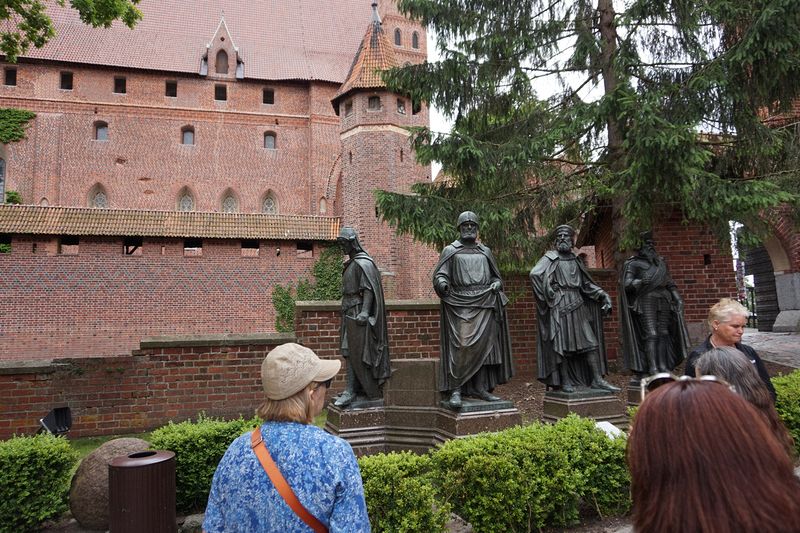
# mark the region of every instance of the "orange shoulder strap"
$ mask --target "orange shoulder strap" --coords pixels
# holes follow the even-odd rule
[[[256,428],[251,434],[251,446],[261,465],[264,469],[275,487],[279,493],[292,510],[311,528],[317,533],[327,533],[328,529],[302,505],[285,479],[271,456],[264,442],[259,428]]]

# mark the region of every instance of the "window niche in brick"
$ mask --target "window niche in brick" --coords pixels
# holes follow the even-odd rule
[[[229,68],[229,61],[227,52],[224,50],[219,50],[216,56],[216,60],[215,67],[217,74],[228,74]]]
[[[189,257],[195,257],[202,256],[203,243],[201,239],[184,239],[184,256]]]
[[[58,240],[57,253],[60,255],[78,255],[79,249],[79,240],[78,236],[72,236],[67,235],[61,236]]]
[[[195,202],[194,197],[191,192],[186,186],[180,192],[178,196],[178,203],[177,207],[179,211],[193,211],[195,208]]]
[[[276,141],[276,133],[272,131],[268,131],[264,133],[263,140],[263,147],[266,149],[274,150],[277,148]]]
[[[98,184],[91,189],[89,196],[89,206],[92,208],[104,209],[109,207],[108,195],[105,189],[102,185]]]
[[[346,117],[351,115],[353,111],[353,103],[352,99],[349,99],[344,102],[344,116]]]
[[[222,203],[221,204],[222,212],[227,213],[233,213],[238,211],[238,202],[235,196],[232,191],[228,189],[223,197]]]
[[[380,111],[381,107],[381,100],[379,96],[370,96],[368,99],[368,106],[367,106],[369,111]]]
[[[125,237],[123,240],[123,254],[126,256],[141,256],[142,254],[143,241],[142,237]]]
[[[178,84],[176,80],[167,80],[165,83],[165,97],[177,98]]]
[[[11,244],[12,244],[11,235],[9,234],[0,234],[0,254],[7,253],[11,253],[12,249]]]
[[[60,71],[60,89],[69,91],[73,90],[73,73],[69,71]]]
[[[417,49],[419,48],[419,35],[417,31],[412,32],[412,48]]]
[[[223,84],[216,84],[214,88],[214,99],[217,101],[227,101],[227,86]]]
[[[310,241],[297,241],[296,250],[296,256],[299,258],[313,258],[313,243]]]
[[[117,94],[127,94],[127,89],[126,78],[123,76],[115,76],[114,79],[113,92]]]
[[[417,100],[412,100],[412,115],[416,115],[420,113],[421,111],[421,102]]]
[[[94,132],[94,140],[101,141],[108,141],[109,135],[109,127],[107,122],[103,121],[96,121],[93,126]]]
[[[258,257],[260,252],[260,242],[257,240],[241,240],[241,257]]]
[[[406,107],[405,100],[399,97],[396,101],[396,109],[398,114],[402,114],[405,115],[406,113]]]
[[[194,127],[190,125],[187,125],[181,128],[181,144],[186,145],[195,145],[195,132]]]
[[[4,85],[9,86],[17,86],[17,68],[13,67],[6,67],[4,70]]]
[[[394,43],[397,47],[402,45],[402,34],[400,29],[399,28],[395,28],[394,33]]]
[[[262,201],[262,212],[266,214],[278,214],[278,204],[276,198],[272,192],[268,192],[264,197]]]
[[[271,105],[275,103],[275,94],[274,89],[270,88],[263,88],[262,93],[262,103],[265,104]]]

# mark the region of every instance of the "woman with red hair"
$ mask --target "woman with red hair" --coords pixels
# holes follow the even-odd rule
[[[628,462],[632,477],[633,517],[634,528],[638,533],[661,532],[745,533],[766,532],[777,533],[800,532],[800,480],[794,475],[792,462],[760,413],[723,383],[684,378],[661,386],[646,396],[636,415],[628,443]]]

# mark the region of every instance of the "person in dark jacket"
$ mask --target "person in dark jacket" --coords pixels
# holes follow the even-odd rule
[[[705,341],[691,351],[687,359],[685,370],[685,375],[694,377],[696,373],[695,365],[698,358],[704,353],[716,347],[731,346],[744,353],[755,367],[760,377],[766,386],[774,403],[777,397],[775,389],[771,382],[770,377],[763,362],[753,348],[740,342],[750,313],[745,307],[735,300],[728,298],[723,298],[709,310],[708,322],[710,329],[710,334]]]

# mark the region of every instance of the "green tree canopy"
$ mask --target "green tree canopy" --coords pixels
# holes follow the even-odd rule
[[[0,21],[6,22],[0,33],[0,50],[9,62],[14,62],[32,46],[39,48],[45,45],[56,33],[51,19],[46,12],[48,2],[40,0],[0,0]],[[142,17],[141,13],[135,6],[141,0],[70,0],[69,5],[79,12],[81,21],[96,27],[109,27],[116,20],[120,20],[129,27],[133,28]],[[63,6],[66,0],[53,0],[52,3]]]
[[[526,265],[543,248],[542,236],[558,223],[576,222],[603,205],[613,209],[617,236],[623,245],[631,245],[639,229],[651,227],[661,207],[680,208],[687,221],[712,225],[724,239],[731,219],[756,225],[765,211],[782,203],[798,203],[798,137],[793,119],[766,126],[764,117],[788,111],[800,88],[800,2],[793,0],[494,0],[399,0],[400,9],[425,24],[437,37],[441,60],[388,71],[384,77],[391,89],[440,107],[454,122],[454,130],[446,135],[416,127],[411,137],[419,162],[442,161],[446,181],[416,185],[413,196],[377,191],[378,208],[386,221],[423,242],[441,245],[453,239],[453,223],[459,211],[471,208],[482,217],[481,234],[505,267]]]

